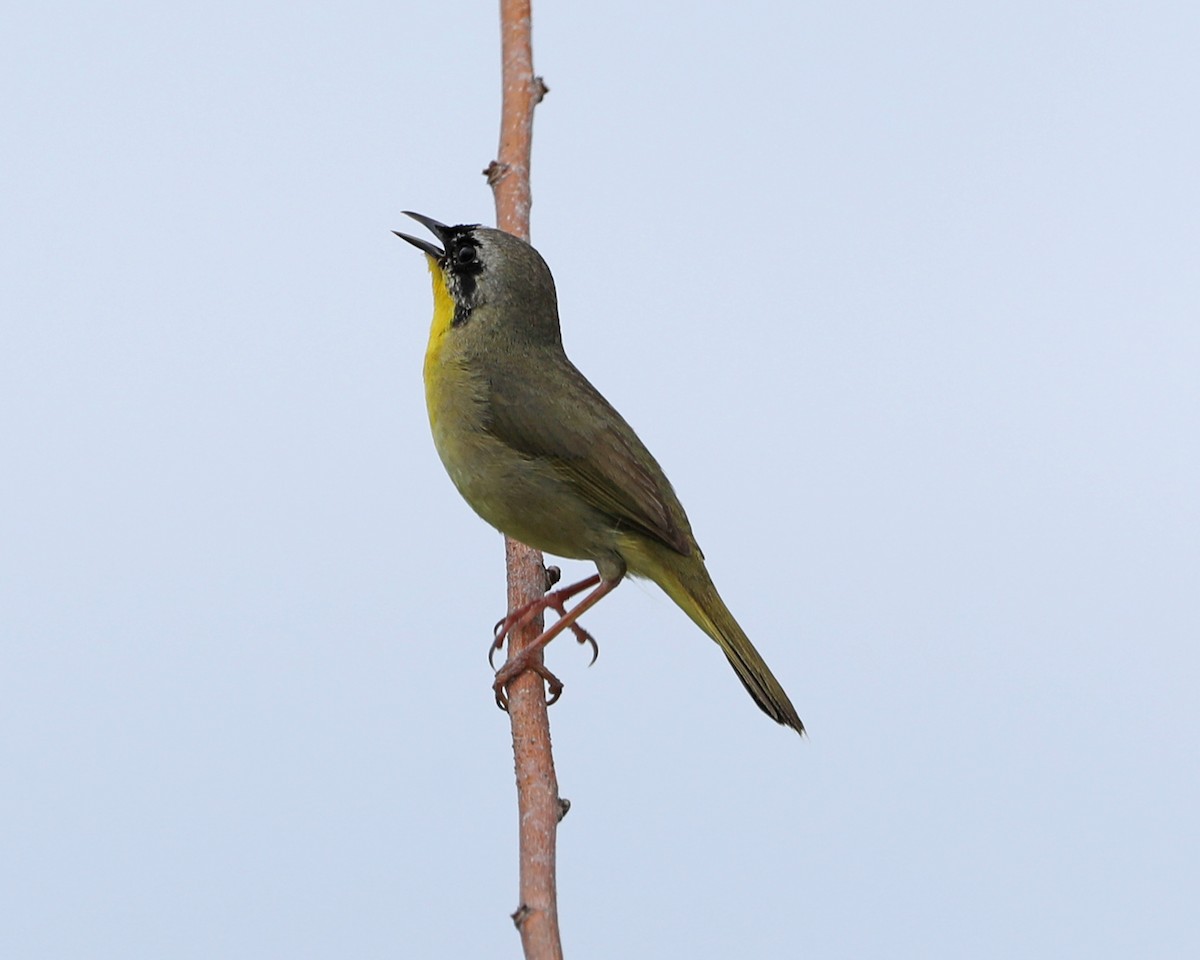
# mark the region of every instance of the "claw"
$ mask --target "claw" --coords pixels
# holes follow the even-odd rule
[[[512,631],[522,626],[529,620],[543,610],[547,604],[544,597],[518,608],[497,622],[493,629],[493,640],[488,652],[489,665],[494,669],[494,656],[497,651],[502,649],[507,638]]]
[[[581,628],[574,632],[579,645],[590,644],[592,651],[592,656],[588,666],[594,665],[598,657],[598,644],[592,635]]]
[[[573,622],[569,624],[569,628],[580,645],[590,645],[592,649],[592,657],[589,663],[589,667],[595,663],[598,656],[598,645],[594,637],[586,630],[576,623]],[[556,604],[548,604],[553,609],[562,617],[566,615],[566,613],[563,603]]]
[[[551,595],[545,595],[510,612],[503,618],[497,621],[493,628],[494,642],[497,648],[503,645],[504,641],[511,632],[521,626],[548,606],[552,606]]]
[[[488,652],[489,664],[494,667],[494,656],[496,651],[502,648],[508,635],[545,610],[554,610],[560,618],[566,617],[565,603],[582,590],[592,586],[599,581],[599,576],[593,576],[573,585],[544,595],[512,611],[496,622],[493,628],[493,642]],[[580,643],[591,643],[594,651],[592,660],[594,664],[598,651],[595,642],[588,633],[571,622],[570,628]],[[544,567],[548,591],[561,577],[561,570],[556,566]]]
[[[493,641],[489,647],[488,654],[488,659],[489,665],[494,671],[494,656],[496,652],[502,648],[509,629],[505,626],[509,618],[505,617],[497,621],[493,628]]]
[[[547,706],[553,705],[560,698],[563,688],[562,682],[542,664],[535,662],[525,655],[521,655],[507,662],[497,673],[493,686],[494,695],[498,707],[507,713],[508,705],[507,685],[518,676],[527,670],[538,674],[547,685],[549,695],[546,701]]]
[[[493,688],[495,700],[500,709],[508,711],[507,685],[517,676],[528,669],[536,673],[546,682],[548,690],[547,706],[558,701],[564,686],[541,662],[541,653],[546,644],[565,629],[570,629],[580,644],[589,644],[593,650],[589,667],[598,658],[598,646],[594,638],[576,622],[577,618],[619,584],[620,580],[605,581],[597,574],[570,586],[553,591],[510,612],[493,627],[493,642],[489,649],[488,659],[494,670],[494,655],[513,631],[520,628],[547,609],[557,612],[560,620],[546,629],[517,655],[511,657],[496,673]],[[557,567],[545,568],[548,588],[558,581],[561,574]],[[595,588],[568,612],[565,603],[584,590]]]

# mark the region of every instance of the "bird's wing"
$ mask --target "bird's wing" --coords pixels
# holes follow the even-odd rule
[[[694,549],[685,515],[664,473],[628,424],[574,366],[561,358],[540,368],[537,382],[502,376],[493,377],[490,386],[488,432],[523,455],[546,460],[587,503],[613,518],[615,528],[633,529],[686,556]],[[556,403],[570,405],[556,410]]]

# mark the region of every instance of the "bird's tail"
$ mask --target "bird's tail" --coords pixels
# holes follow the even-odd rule
[[[655,578],[664,591],[719,645],[743,684],[759,707],[776,722],[791,727],[803,736],[804,727],[788,696],[718,594],[701,561],[694,557],[682,562],[672,564],[661,579]]]

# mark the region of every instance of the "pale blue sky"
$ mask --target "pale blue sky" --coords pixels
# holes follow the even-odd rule
[[[567,690],[551,714],[563,795],[574,803],[560,834],[560,903],[568,957],[828,958],[1182,957],[1200,954],[1197,717],[1200,557],[1200,93],[1200,7],[1178,3],[1051,3],[631,4],[535,6],[535,64],[552,89],[536,120],[533,238],[557,275],[567,351],[638,429],[675,482],[725,598],[789,691],[812,735],[805,743],[758,713],[713,645],[652,586],[627,584],[586,618],[602,647],[596,666],[569,641],[548,654]],[[515,805],[507,722],[492,703],[485,648],[503,601],[501,541],[458,500],[429,442],[419,375],[431,301],[422,257],[390,235],[410,208],[451,223],[492,219],[482,170],[495,153],[499,92],[495,3],[43,3],[5,12],[0,37],[4,122],[0,310],[0,822],[0,955],[13,958],[516,957]]]

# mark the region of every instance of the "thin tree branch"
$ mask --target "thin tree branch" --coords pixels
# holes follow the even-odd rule
[[[540,676],[528,670],[508,684],[508,709],[512,731],[519,813],[520,902],[512,917],[519,931],[526,960],[562,960],[556,897],[556,829],[567,807],[558,795],[543,682]],[[494,192],[498,228],[528,240],[531,195],[529,179],[534,108],[547,91],[541,79],[532,73],[531,0],[501,0],[502,114],[498,157],[484,172]],[[541,597],[548,587],[541,553],[506,537],[507,598],[510,611]],[[542,631],[543,619],[540,615],[508,637],[508,659],[520,654]]]

